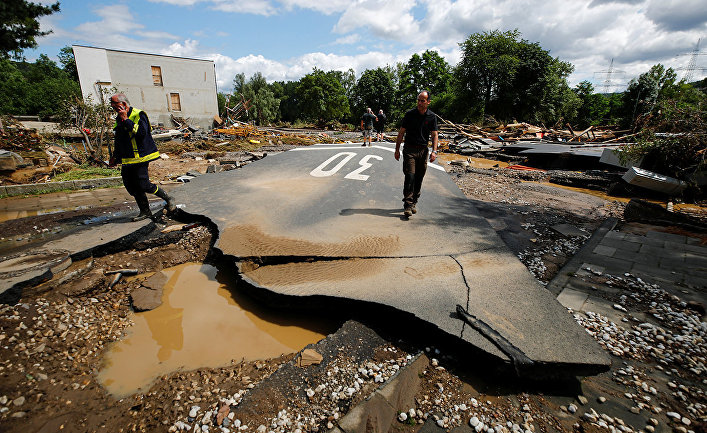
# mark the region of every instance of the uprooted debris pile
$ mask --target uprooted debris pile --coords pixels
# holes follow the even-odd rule
[[[35,131],[24,128],[21,123],[8,116],[2,116],[0,119],[0,149],[4,149],[14,151],[35,151],[42,150],[42,145],[40,135]]]
[[[441,120],[440,129],[441,135],[448,138],[453,138],[457,141],[465,138],[475,140],[490,139],[496,142],[516,142],[522,140],[534,140],[543,139],[548,141],[571,142],[612,143],[624,138],[628,138],[636,134],[626,135],[630,130],[619,130],[613,127],[591,126],[581,131],[576,131],[567,123],[566,129],[542,127],[523,122],[523,123],[500,124],[496,126],[481,127],[469,124],[457,124],[437,116]]]

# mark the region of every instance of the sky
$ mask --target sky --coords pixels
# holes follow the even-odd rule
[[[679,79],[684,77],[701,38],[692,76],[693,81],[707,76],[707,9],[703,0],[392,0],[117,0],[60,0],[61,12],[40,18],[41,30],[53,32],[37,40],[39,47],[24,53],[30,62],[43,53],[56,60],[60,48],[74,44],[113,49],[213,60],[216,66],[218,91],[231,92],[234,75],[242,72],[248,77],[259,71],[269,82],[297,80],[316,67],[324,71],[353,69],[358,78],[364,70],[408,61],[412,54],[435,49],[453,67],[461,58],[459,44],[473,33],[518,29],[525,40],[538,43],[553,56],[575,65],[569,80],[571,86],[585,80],[592,82],[596,91],[623,91],[628,82],[658,63],[674,68]],[[33,0],[47,5],[50,0]]]

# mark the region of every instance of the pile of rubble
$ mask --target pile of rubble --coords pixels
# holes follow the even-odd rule
[[[42,145],[40,135],[35,131],[24,128],[21,123],[8,116],[3,116],[0,119],[0,149],[15,151],[24,150],[42,150]]]
[[[440,129],[441,135],[447,137],[464,138],[477,140],[482,139],[490,139],[497,142],[516,142],[522,140],[535,140],[542,139],[550,141],[568,142],[612,143],[631,137],[636,134],[625,135],[631,130],[619,130],[613,127],[604,126],[600,127],[591,126],[581,131],[575,131],[569,123],[565,125],[567,129],[550,128],[537,126],[527,123],[519,123],[503,124],[493,127],[480,127],[470,124],[457,124],[437,116],[441,120]]]

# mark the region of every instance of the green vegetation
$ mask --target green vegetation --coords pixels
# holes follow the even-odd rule
[[[51,182],[57,182],[75,180],[90,179],[108,177],[120,177],[120,170],[107,168],[94,167],[87,165],[83,165],[79,167],[63,173],[58,174],[52,178]]]
[[[80,85],[65,70],[59,67],[43,53],[34,63],[17,62],[6,59],[0,59],[0,113],[15,115],[38,115],[43,117],[55,115],[58,111],[59,102],[72,97],[80,97]]]
[[[0,7],[0,58],[6,59],[11,57],[17,60],[21,60],[24,49],[31,48],[35,48],[37,45],[35,38],[49,34],[51,32],[42,32],[39,30],[40,26],[38,19],[43,16],[49,15],[60,10],[59,2],[47,6],[37,3],[30,2],[23,0],[10,0],[4,1]]]

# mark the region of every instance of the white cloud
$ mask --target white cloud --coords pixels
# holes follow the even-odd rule
[[[277,11],[268,0],[214,0],[212,3],[212,8],[220,11],[234,13],[244,13],[268,16],[276,13]]]
[[[206,1],[208,0],[147,0],[154,3],[165,3],[177,6],[191,6],[200,2]]]
[[[324,71],[336,70],[345,71],[352,69],[359,75],[365,70],[394,64],[408,59],[412,53],[407,53],[396,56],[387,53],[377,52],[370,52],[353,56],[345,56],[316,52],[318,53],[310,53],[283,61],[275,61],[268,59],[261,55],[250,55],[235,59],[219,54],[205,57],[214,60],[216,64],[217,83],[220,91],[231,92],[233,77],[239,73],[244,73],[248,78],[257,72],[261,72],[268,82],[298,80],[303,76],[311,72],[315,67]]]
[[[159,51],[159,54],[182,57],[202,58],[199,45],[199,41],[189,39],[181,43],[177,42],[173,43],[166,48]]]
[[[329,0],[325,1],[299,0],[279,0],[279,3],[283,5],[288,10],[296,7],[298,8],[311,10],[329,15],[335,13],[344,11],[351,5],[352,1],[350,0]]]
[[[420,31],[419,24],[412,15],[412,10],[415,5],[415,0],[394,0],[383,2],[376,0],[360,0],[349,5],[335,26],[334,31],[340,33],[347,33],[359,28],[368,28],[374,36],[386,39],[402,41],[411,39],[417,36]]]
[[[115,33],[123,34],[141,29],[145,27],[134,19],[130,9],[126,4],[118,4],[116,5],[110,5],[95,9],[95,14],[103,19],[99,21],[83,23],[76,27],[77,32],[91,35],[104,34],[108,36]]]
[[[360,35],[358,34],[351,34],[337,39],[331,44],[334,45],[349,45],[354,44],[360,41],[361,39]]]

